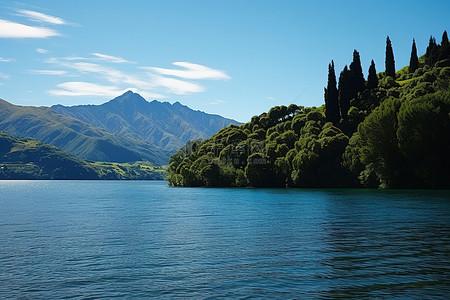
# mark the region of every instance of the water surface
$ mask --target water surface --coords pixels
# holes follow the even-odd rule
[[[50,299],[61,298],[146,298],[153,297],[296,298],[391,298],[420,299],[425,298],[446,299],[450,292],[450,191],[407,191],[307,189],[235,189],[169,188],[165,182],[73,181],[0,181],[0,298]]]

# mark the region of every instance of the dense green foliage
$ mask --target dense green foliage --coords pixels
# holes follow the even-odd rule
[[[21,139],[13,137],[4,132],[0,131],[0,179],[163,179],[165,175],[165,171],[163,168],[154,166],[149,163],[138,162],[132,163],[111,163],[89,162],[80,159],[62,150],[50,145],[31,139]]]
[[[368,80],[361,88],[356,77],[361,78],[358,66],[359,54],[355,50],[353,62],[353,72],[346,67],[341,73],[338,89],[336,83],[334,63],[330,63],[324,106],[307,108],[295,105],[274,107],[267,113],[252,117],[251,121],[240,126],[231,125],[219,131],[209,139],[202,141],[191,141],[170,158],[168,172],[169,184],[173,186],[216,186],[335,187],[441,188],[450,188],[450,55],[430,65],[428,54],[418,59],[418,68],[412,73],[406,67],[389,76],[384,73],[376,74],[374,62],[370,67]],[[349,107],[345,115],[345,103],[348,99]],[[388,39],[389,50],[386,55],[393,51]],[[393,63],[393,58],[386,58],[386,62]]]

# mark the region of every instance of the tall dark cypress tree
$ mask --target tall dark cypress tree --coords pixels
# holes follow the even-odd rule
[[[444,31],[440,47],[440,53],[439,60],[450,58],[450,45],[447,33],[448,32]]]
[[[351,78],[353,91],[352,96],[352,98],[356,97],[358,92],[360,92],[364,90],[365,86],[365,81],[361,65],[360,56],[358,51],[354,49],[353,56],[353,60],[351,64],[350,65]]]
[[[386,43],[386,47],[385,70],[386,76],[390,76],[394,78],[395,78],[395,64],[394,55],[391,42],[389,36],[387,36]]]
[[[429,43],[429,44],[426,50],[425,59],[426,64],[430,65],[430,66],[437,62],[439,55],[439,47],[436,42],[436,39],[432,36],[430,36]]]
[[[340,110],[342,118],[345,119],[347,116],[348,111],[350,107],[351,93],[352,93],[351,86],[352,83],[351,74],[347,66],[347,64],[341,72],[341,74],[340,72],[338,87],[338,97]]]
[[[369,68],[367,84],[368,88],[371,89],[376,88],[378,85],[378,78],[376,72],[375,64],[373,60],[372,60]]]
[[[410,59],[409,72],[413,74],[418,67],[418,60],[416,44],[414,38],[413,41],[411,53]]]
[[[334,66],[334,60],[329,64],[328,71],[328,79],[327,88],[325,88],[325,93],[326,115],[327,120],[336,124],[340,119],[339,109],[338,102],[338,94],[336,86],[336,78]]]

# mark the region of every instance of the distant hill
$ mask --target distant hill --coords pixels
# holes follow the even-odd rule
[[[128,180],[132,179],[145,180],[163,179],[166,173],[164,168],[156,167],[148,163],[139,162],[135,163],[125,163],[89,162],[78,158],[56,147],[33,139],[25,138],[16,138],[0,130],[0,179],[110,179],[115,179]]]
[[[193,110],[177,102],[173,104],[156,101],[148,102],[138,94],[129,91],[124,94],[108,102],[101,105],[82,105],[69,107],[60,105],[50,107],[55,111],[61,114],[72,117],[105,130],[123,135],[128,135],[136,139],[140,139],[174,153],[188,141],[195,139],[206,139],[219,130],[231,124],[240,125],[237,121],[219,116]]]
[[[44,107],[31,107],[14,105],[4,100],[0,99],[0,129],[14,136],[25,137],[29,137],[53,145],[66,151],[80,158],[96,161],[125,162],[140,161],[149,161],[158,165],[166,165],[170,154],[166,151],[147,142],[133,138],[127,135],[115,134],[93,126],[74,118],[57,113],[50,108]]]
[[[98,179],[97,173],[93,167],[86,162],[53,146],[31,139],[20,139],[12,137],[4,132],[0,131],[0,179]]]

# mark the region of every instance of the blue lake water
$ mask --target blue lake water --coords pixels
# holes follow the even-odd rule
[[[447,299],[450,293],[450,191],[412,191],[333,189],[241,189],[169,188],[166,182],[72,181],[0,181],[0,298],[44,299],[67,298],[148,298],[152,297],[235,298],[391,298],[420,299],[424,298]]]

